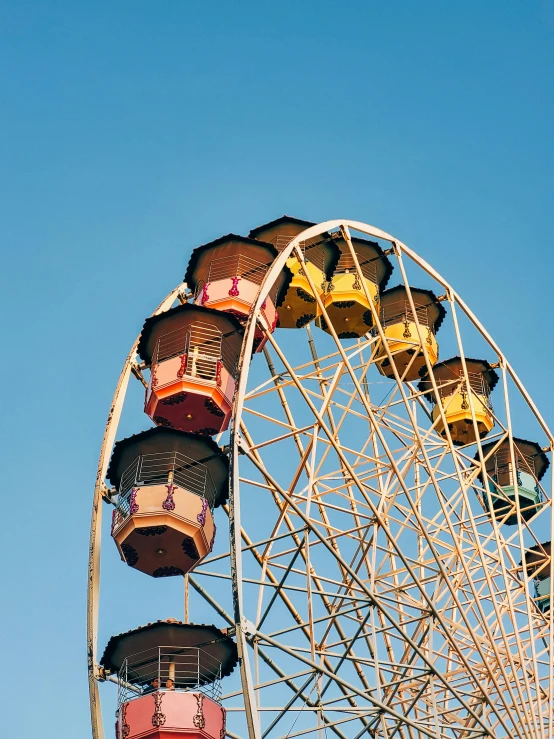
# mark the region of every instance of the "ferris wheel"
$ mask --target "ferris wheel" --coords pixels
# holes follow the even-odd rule
[[[88,657],[93,738],[104,738],[99,696],[117,690],[116,737],[175,739],[185,734],[212,739],[291,739],[295,737],[472,739],[476,737],[547,739],[554,737],[554,646],[551,535],[554,519],[549,461],[554,437],[503,353],[453,288],[421,258],[392,235],[362,223],[339,219],[317,224],[285,216],[240,236],[231,234],[193,250],[184,280],[146,321],[125,362],[108,415],[94,494],[89,558]],[[141,626],[140,619],[99,647],[98,634],[102,508],[111,508],[111,535],[123,562],[147,578],[171,578],[185,611]],[[121,439],[118,426],[130,381],[144,385],[145,429]]]

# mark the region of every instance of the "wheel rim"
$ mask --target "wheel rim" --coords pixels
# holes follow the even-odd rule
[[[241,707],[230,685],[227,703],[242,710],[228,714],[228,735],[291,737],[324,730],[342,736],[375,735],[547,737],[552,734],[552,612],[537,608],[532,583],[519,566],[530,546],[540,544],[552,529],[551,494],[542,488],[543,503],[532,516],[521,515],[519,496],[514,496],[516,525],[511,527],[486,511],[475,491],[477,468],[471,457],[486,465],[480,440],[471,447],[456,447],[448,428],[444,405],[436,404],[445,434],[433,431],[430,409],[413,383],[402,383],[390,352],[395,378],[391,383],[377,373],[371,358],[386,341],[378,310],[368,294],[376,331],[355,342],[340,340],[319,296],[319,309],[331,328],[331,337],[312,327],[268,334],[264,354],[249,364],[262,300],[291,254],[303,259],[298,243],[315,235],[340,229],[347,237],[354,232],[390,243],[405,286],[408,271],[416,266],[445,291],[454,346],[461,358],[467,392],[472,393],[466,360],[470,325],[498,366],[501,380],[495,395],[495,429],[487,439],[507,439],[514,454],[511,407],[523,402],[534,425],[535,436],[552,447],[552,436],[516,374],[486,331],[451,287],[408,247],[372,226],[342,220],[315,225],[293,239],[268,272],[246,328],[230,439],[231,455],[230,545],[228,552],[206,559],[188,578],[189,585],[235,628],[241,663]],[[93,729],[101,737],[95,659],[100,504],[105,469],[134,355],[132,349],[120,379],[103,443],[93,509],[89,579],[89,667]],[[179,295],[176,288],[158,310],[168,308]],[[427,335],[416,317],[415,323],[422,345]],[[478,437],[478,420],[472,404],[471,421]],[[225,597],[219,581],[232,584]],[[379,389],[391,387],[384,399]]]

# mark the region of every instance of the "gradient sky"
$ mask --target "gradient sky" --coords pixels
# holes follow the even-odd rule
[[[440,0],[228,2],[163,1],[31,2],[0,2],[0,236],[5,355],[1,396],[4,495],[1,604],[3,733],[26,739],[79,739],[89,735],[85,642],[86,570],[91,499],[100,442],[112,393],[125,356],[145,317],[182,277],[191,248],[233,230],[240,233],[285,213],[312,220],[346,217],[380,226],[412,246],[458,289],[512,362],[547,420],[554,423],[552,388],[553,338],[554,3],[544,0],[467,0],[457,3]],[[110,634],[110,616],[123,607],[128,629],[141,622],[119,586],[130,573],[112,554],[102,601],[102,640]],[[107,736],[111,736],[112,717],[106,716]]]

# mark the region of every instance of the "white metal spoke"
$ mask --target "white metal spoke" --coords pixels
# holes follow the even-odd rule
[[[245,327],[230,432],[216,438],[230,452],[230,501],[217,516],[217,553],[208,554],[185,579],[185,610],[192,620],[214,619],[229,628],[237,644],[241,664],[222,694],[227,713],[226,734],[233,739],[288,739],[332,733],[341,739],[478,739],[551,739],[554,735],[554,608],[540,610],[532,579],[523,564],[530,549],[550,539],[554,521],[552,482],[537,481],[536,500],[520,495],[519,471],[503,509],[496,502],[506,489],[488,473],[500,449],[508,448],[510,470],[519,470],[515,442],[523,435],[552,450],[554,437],[507,359],[452,287],[413,251],[387,233],[361,223],[341,220],[310,227],[288,242],[265,275]],[[103,739],[97,682],[103,678],[96,655],[102,501],[113,501],[104,480],[130,376],[147,388],[149,368],[136,362],[134,342],[118,383],[103,441],[94,496],[89,565],[88,646],[93,739]],[[331,287],[316,283],[306,245],[339,242],[349,257],[368,316],[367,333],[352,340],[331,318],[328,297]],[[395,361],[399,353],[366,277],[369,268],[355,248],[358,238],[378,240],[393,264],[406,296],[406,337],[416,348],[402,366]],[[325,332],[309,323],[303,328],[270,331],[260,317],[265,298],[290,257],[298,259]],[[469,364],[479,355],[495,367],[499,380],[489,412],[492,428],[484,439],[477,403],[469,402],[464,445],[457,442],[451,420],[457,392],[473,399]],[[447,314],[437,341],[459,357],[460,373],[443,385],[435,378],[431,330],[414,296],[420,283],[437,295]],[[157,313],[191,297],[179,287],[162,302]],[[267,340],[262,352],[253,356],[254,334],[261,326]],[[425,386],[413,380],[421,360]],[[377,364],[385,358],[391,371],[380,375]],[[209,614],[199,618],[198,601]]]

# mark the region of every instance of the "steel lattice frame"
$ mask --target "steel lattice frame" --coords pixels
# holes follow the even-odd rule
[[[519,524],[509,527],[483,509],[475,491],[484,457],[481,442],[462,448],[435,433],[427,404],[415,385],[397,376],[389,383],[377,373],[372,360],[384,329],[362,279],[377,330],[358,341],[340,341],[318,297],[332,336],[311,328],[271,333],[262,355],[255,356],[250,369],[255,323],[263,299],[291,254],[304,261],[300,243],[321,233],[340,230],[361,273],[349,236],[354,231],[389,243],[408,296],[423,347],[426,339],[410,294],[407,271],[417,268],[444,290],[450,323],[439,334],[450,332],[468,383],[463,336],[471,329],[487,349],[488,358],[499,363],[500,382],[494,396],[495,427],[486,442],[509,440],[513,456],[511,408],[522,400],[535,425],[535,437],[553,448],[553,436],[502,352],[454,290],[428,264],[402,243],[375,227],[339,219],[306,229],[282,252],[266,276],[244,335],[231,435],[230,551],[210,556],[187,577],[188,585],[205,600],[207,612],[219,623],[234,627],[240,658],[240,687],[225,694],[228,736],[291,737],[317,732],[356,739],[364,734],[385,739],[501,737],[551,739],[554,735],[553,609],[542,615],[534,601],[533,586],[520,567],[525,551],[549,537],[553,523],[552,492],[542,489],[544,503],[529,522],[522,520],[516,496]],[[89,678],[94,739],[102,739],[96,652],[102,498],[109,499],[104,480],[130,374],[144,380],[134,360],[135,342],[118,382],[103,441],[94,496],[90,549],[88,619]],[[181,285],[165,299],[157,313],[186,298]],[[218,537],[225,537],[220,518]]]

